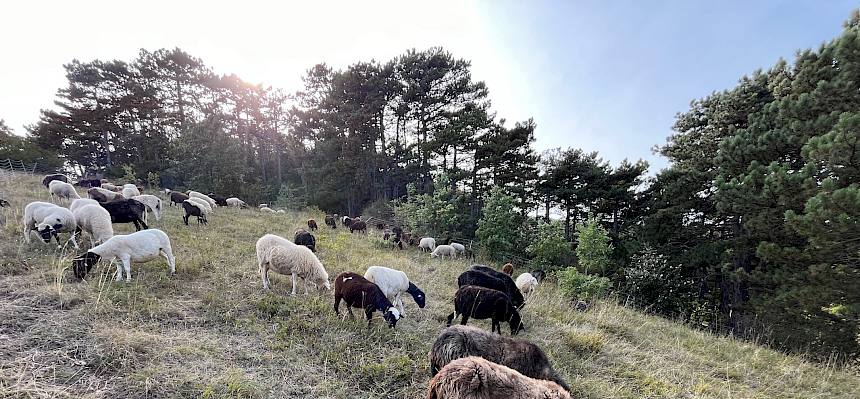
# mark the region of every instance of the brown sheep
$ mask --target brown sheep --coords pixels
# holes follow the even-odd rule
[[[315,219],[308,219],[307,224],[310,231],[314,231],[317,230],[318,227],[316,222]]]
[[[449,363],[429,382],[426,399],[494,399],[498,398],[513,399],[567,399],[571,398],[570,394],[555,382],[529,378],[510,368],[489,361],[479,357],[471,356],[455,360]]]
[[[510,276],[512,276],[514,269],[513,265],[511,263],[507,263],[502,267],[502,271]]]

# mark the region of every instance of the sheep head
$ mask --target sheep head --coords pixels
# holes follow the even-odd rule
[[[383,313],[383,317],[388,324],[389,328],[395,328],[396,324],[400,317],[400,312],[393,306]]]
[[[88,251],[84,255],[74,258],[72,262],[73,264],[73,270],[76,277],[82,280],[92,268],[100,259],[100,255]]]
[[[49,243],[51,238],[57,234],[56,231],[57,229],[62,228],[62,224],[58,223],[58,224],[53,225],[46,223],[41,223],[37,225],[37,231],[40,237],[45,243]]]
[[[423,291],[419,289],[416,285],[410,282],[408,287],[407,292],[412,296],[419,308],[424,308],[426,303],[426,296]]]

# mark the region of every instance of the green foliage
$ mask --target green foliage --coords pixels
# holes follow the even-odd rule
[[[156,172],[148,172],[147,175],[147,179],[146,179],[148,187],[151,189],[156,189],[160,187],[160,179],[161,181],[159,174]]]
[[[2,119],[0,119],[0,159],[9,159],[22,161],[26,164],[31,164],[36,163],[38,168],[48,170],[53,169],[57,169],[62,166],[62,162],[55,151],[39,147],[32,137],[23,137],[15,135]]]
[[[667,257],[659,253],[652,247],[646,244],[639,252],[632,256],[631,262],[625,269],[625,291],[634,298],[637,304],[662,314],[673,315],[683,312],[687,313],[688,308],[694,304],[693,287],[692,280],[683,276],[683,268],[677,264],[670,264]]]
[[[494,260],[501,261],[509,258],[511,254],[516,254],[520,247],[521,242],[519,233],[522,225],[519,217],[514,208],[514,199],[499,187],[494,187],[490,192],[483,209],[483,214],[478,223],[476,234],[484,255]]]
[[[532,258],[533,263],[539,265],[545,269],[552,270],[566,266],[565,262],[569,257],[571,253],[570,244],[565,240],[562,224],[556,221],[552,221],[549,223],[542,223],[538,225],[538,229],[536,237],[527,248],[526,251]]]
[[[285,184],[280,187],[275,205],[291,210],[299,210],[304,209],[307,205],[307,199],[303,188],[294,184]]]
[[[576,225],[578,240],[576,250],[579,266],[586,273],[593,271],[599,271],[604,275],[606,274],[611,261],[610,257],[612,250],[612,245],[606,229],[601,226],[596,217],[591,217],[584,223]]]
[[[130,183],[135,184],[136,180],[136,175],[135,175],[133,167],[130,165],[123,165],[122,168],[124,174],[121,178],[121,181]]]
[[[410,194],[405,202],[401,202],[394,207],[395,214],[399,220],[405,221],[408,226],[412,226],[414,232],[423,235],[429,235],[434,237],[438,240],[459,235],[459,222],[461,215],[457,207],[457,193],[451,189],[450,180],[443,174],[436,177],[433,186],[433,192],[425,194],[417,194],[414,185],[409,186]]]
[[[564,295],[570,298],[588,301],[605,297],[608,293],[611,285],[609,278],[582,273],[571,266],[558,272],[558,283],[560,289]]]

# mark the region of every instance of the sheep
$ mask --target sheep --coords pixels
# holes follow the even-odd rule
[[[276,211],[276,213],[280,213],[282,214],[286,213],[286,211],[282,209],[280,209]]]
[[[0,198],[0,207],[9,207],[11,206],[10,202],[2,198]]]
[[[78,208],[88,205],[99,205],[99,202],[93,199],[87,198],[81,198],[73,200],[69,206],[69,210],[73,212]]]
[[[367,226],[365,222],[359,219],[355,220],[349,225],[350,233],[353,233],[357,231],[362,232],[366,234],[367,232]]]
[[[47,175],[43,177],[42,183],[45,188],[49,188],[49,183],[52,181],[59,181],[63,182],[68,183],[69,181],[68,177],[62,174],[50,174],[52,175]]]
[[[210,207],[214,209],[218,206],[214,199],[202,193],[191,190],[189,190],[186,194],[191,198],[199,198],[209,203]]]
[[[294,243],[297,245],[301,245],[306,247],[315,253],[315,245],[316,241],[314,236],[306,230],[302,229],[297,229],[294,235]]]
[[[570,394],[558,384],[554,382],[527,377],[513,369],[476,356],[470,356],[452,361],[447,365],[429,382],[428,387],[427,399],[494,399],[498,398],[513,399],[571,399]]]
[[[102,183],[100,187],[113,192],[121,192],[123,187],[122,186],[118,186],[111,183],[106,182],[102,182]]]
[[[50,181],[48,189],[51,195],[52,199],[56,196],[57,198],[72,200],[81,198],[75,189],[74,186],[68,183],[57,180]]]
[[[133,223],[135,227],[138,231],[142,229],[149,229],[143,218],[145,213],[145,205],[133,199],[127,199],[119,198],[115,200],[106,202],[100,202],[100,205],[106,209],[110,213],[111,217],[112,223]]]
[[[516,308],[521,308],[524,303],[524,299],[521,293],[509,276],[500,273],[493,275],[487,273],[483,270],[479,269],[472,269],[461,273],[457,281],[459,287],[470,285],[479,286],[501,291],[508,295]]]
[[[196,216],[198,225],[207,225],[208,223],[206,217],[206,207],[209,204],[204,205],[205,202],[196,202],[190,199],[183,201],[182,205],[185,212],[183,219],[185,226],[189,225],[188,220],[190,216]]]
[[[268,271],[272,270],[283,275],[292,274],[292,288],[291,295],[295,296],[297,284],[296,277],[300,277],[307,282],[314,283],[318,289],[332,289],[328,279],[328,274],[319,260],[307,247],[295,244],[279,236],[271,234],[267,234],[256,241],[256,251],[260,273],[263,283],[264,289],[270,289],[270,282],[268,278]],[[305,294],[309,292],[305,284]]]
[[[349,228],[350,226],[353,222],[352,218],[351,218],[348,216],[344,216],[342,219],[342,223],[344,227]]]
[[[266,206],[259,208],[261,212],[270,213],[276,213],[276,211]]]
[[[230,197],[232,198],[227,198],[225,201],[228,207],[229,206],[230,206],[238,208],[246,208],[247,204],[243,201],[235,197]]]
[[[215,195],[214,193],[209,193],[208,196],[213,199],[218,206],[226,206],[228,205],[227,201],[227,197]]]
[[[461,324],[465,326],[469,318],[482,319],[491,319],[491,331],[501,333],[500,321],[508,321],[512,335],[516,335],[523,327],[520,316],[508,295],[501,291],[479,286],[466,285],[460,287],[454,297],[454,311],[447,318],[447,326],[450,326],[453,320],[457,315],[461,315]]]
[[[141,195],[141,194],[138,188],[133,184],[124,184],[122,187],[121,191],[121,195],[126,198],[132,198],[132,197]]]
[[[524,296],[530,296],[535,290],[538,285],[537,279],[529,273],[521,273],[517,278],[515,282],[516,285],[520,291]]]
[[[505,263],[502,268],[502,272],[510,276],[512,276],[514,269],[513,265],[510,263]]]
[[[423,253],[426,249],[429,253],[430,252],[434,251],[436,247],[436,243],[434,238],[430,237],[425,237],[420,239],[419,246],[418,244],[419,248]]]
[[[105,242],[113,236],[114,232],[112,226],[110,213],[98,204],[83,203],[83,206],[78,206],[72,211],[77,225],[80,230],[86,232],[90,235],[93,245],[97,245]]]
[[[334,307],[335,313],[339,316],[339,306],[342,299],[345,301],[349,315],[354,318],[351,308],[354,307],[364,309],[369,328],[371,324],[372,313],[377,310],[381,312],[389,327],[394,328],[400,317],[400,313],[386,297],[379,287],[365,278],[358,274],[350,272],[343,272],[338,275],[335,280],[335,298]]]
[[[524,300],[515,283],[511,276],[511,275],[504,273],[483,265],[476,264],[471,266],[471,269],[482,272],[491,276],[495,277],[503,282],[507,288],[506,292],[511,298],[514,303],[523,303]],[[522,306],[519,304],[518,308]]]
[[[261,208],[268,207],[268,204],[264,203],[262,203],[258,205],[258,208],[263,209]]]
[[[336,229],[337,227],[337,225],[334,217],[330,215],[326,215],[325,218],[325,224],[331,228],[332,229]]]
[[[169,188],[167,194],[168,192],[170,199],[170,205],[173,206],[174,204],[181,207],[183,202],[189,199],[189,196],[180,192],[173,191],[169,191]]]
[[[405,273],[401,271],[381,266],[370,266],[365,273],[364,276],[367,280],[377,285],[389,301],[395,305],[399,310],[401,317],[405,315],[404,307],[401,296],[404,292],[409,293],[420,308],[424,308],[426,303],[426,295],[415,284],[410,281]]]
[[[200,198],[196,197],[191,197],[185,200],[200,206],[204,209],[206,213],[212,213],[212,209],[211,204]]]
[[[131,198],[144,204],[148,210],[154,214],[156,218],[156,221],[160,221],[162,206],[162,201],[158,196],[147,194],[142,195],[138,195],[131,197]],[[144,221],[146,221],[146,212],[144,215]]]
[[[450,258],[456,258],[456,251],[453,246],[447,245],[440,245],[435,248],[430,256],[433,258],[440,257],[438,258],[444,259],[446,255]]]
[[[117,269],[114,281],[122,281],[122,270],[125,269],[126,282],[131,281],[131,263],[141,263],[151,261],[161,255],[167,259],[170,273],[175,274],[176,268],[170,240],[168,236],[163,231],[156,229],[149,229],[125,235],[115,235],[103,243],[92,248],[84,254],[73,259],[72,266],[75,276],[82,280],[90,270],[102,258],[109,260],[119,259],[121,263],[117,263]]]
[[[529,273],[536,279],[538,283],[540,283],[545,279],[546,275],[545,271],[544,271],[540,269],[537,269],[530,272]]]
[[[313,219],[308,219],[307,224],[310,231],[314,231],[318,229],[318,227],[316,221]]]
[[[77,185],[75,186],[86,188],[97,187],[101,187],[102,184],[100,179],[83,179],[74,184]]]
[[[115,192],[105,189],[103,185],[102,187],[94,187],[87,190],[88,196],[92,199],[94,199],[100,202],[107,202],[121,197],[121,195]]]
[[[75,236],[77,228],[74,215],[68,209],[49,203],[36,201],[30,203],[25,207],[23,221],[23,231],[26,244],[30,242],[30,234],[35,230],[40,237],[45,243],[49,243],[52,236],[56,239],[58,246],[60,246],[59,233],[67,232],[71,234],[70,240],[75,248],[79,248]]]
[[[511,368],[528,377],[543,380],[553,381],[566,390],[570,389],[566,382],[552,366],[546,354],[535,344],[526,340],[505,337],[471,326],[456,325],[444,329],[437,337],[428,355],[430,363],[431,376],[435,375],[446,365],[456,359],[471,356],[478,356],[489,361]]]
[[[457,252],[458,254],[465,255],[466,251],[465,246],[462,244],[454,242],[451,242],[449,245],[453,247]]]

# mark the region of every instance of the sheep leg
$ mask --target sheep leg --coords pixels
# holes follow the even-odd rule
[[[187,213],[184,217],[183,215],[183,220],[185,225],[188,226],[189,222],[188,224],[189,215]]]
[[[292,287],[291,296],[295,296],[296,295],[296,291],[297,277],[296,273],[292,273],[291,276],[292,283]]]
[[[467,313],[463,313],[462,316],[460,325],[466,325],[469,318],[468,314]]]
[[[396,300],[395,304],[400,312],[401,316],[405,315],[405,312],[403,302],[401,298],[401,295],[402,294],[398,293],[395,298]]]
[[[115,277],[115,281],[118,282],[122,280],[122,271],[123,265],[120,263],[116,263],[117,270],[116,273]],[[112,258],[111,263],[115,262],[115,259],[113,259]]]
[[[447,323],[446,326],[449,327],[451,326],[453,320],[456,316],[456,311],[448,315],[447,319]]]
[[[339,307],[341,299],[342,299],[340,295],[335,295],[334,309],[337,316],[338,315],[339,316],[340,315],[339,311]]]
[[[129,258],[125,257],[126,258],[122,258],[122,262],[123,268],[125,269],[126,279],[126,283],[130,282],[131,278],[131,263]]]
[[[70,240],[72,243],[75,249],[79,249],[79,246],[76,240],[76,232],[73,231],[71,234]]]
[[[365,309],[365,313],[367,321],[367,327],[370,328],[372,319],[372,314],[374,309],[371,307],[366,307]]]
[[[260,272],[264,288],[265,289],[270,289],[270,285],[268,277],[268,267],[265,267],[263,263],[260,263],[259,268],[260,266]]]

